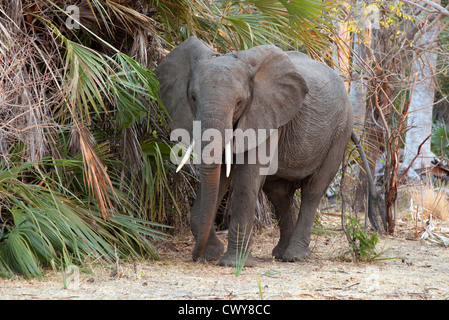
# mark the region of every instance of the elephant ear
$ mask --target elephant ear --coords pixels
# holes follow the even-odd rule
[[[173,129],[182,128],[188,130],[189,133],[192,133],[193,122],[195,118],[196,112],[190,104],[187,97],[190,74],[196,61],[205,58],[210,58],[219,54],[209,48],[201,41],[195,37],[191,37],[175,48],[164,58],[155,70],[156,77],[158,78],[160,84],[159,93],[160,97],[172,120],[169,126]]]
[[[253,77],[252,101],[240,118],[237,127],[244,131],[247,129],[277,129],[292,120],[295,115],[297,115],[308,91],[307,84],[287,55],[280,49],[274,46],[268,45],[263,45],[244,51],[237,52],[236,54],[240,59],[248,64]],[[264,141],[258,141],[259,144]]]

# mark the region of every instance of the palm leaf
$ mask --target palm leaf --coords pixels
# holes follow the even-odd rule
[[[216,44],[226,50],[235,50],[246,49],[256,45],[277,43],[286,49],[291,48],[297,48],[301,45],[312,55],[321,55],[323,50],[327,52],[329,48],[333,33],[333,27],[329,20],[329,16],[331,2],[325,2],[313,0],[256,0],[234,1],[196,1],[194,5],[185,5],[186,10],[177,17],[178,26],[172,28],[180,30],[183,21],[187,29],[199,34],[207,40]],[[173,18],[173,12],[162,14],[165,19]],[[185,37],[189,36],[188,32]]]
[[[113,217],[107,221],[103,219],[99,211],[92,206],[74,197],[72,193],[63,186],[52,180],[50,176],[45,176],[45,184],[41,186],[27,184],[20,181],[26,176],[31,177],[38,177],[42,173],[33,173],[27,164],[11,170],[0,171],[0,193],[2,197],[0,205],[7,208],[12,220],[11,226],[2,230],[0,238],[0,270],[3,274],[8,275],[7,268],[15,272],[29,276],[41,276],[41,265],[55,264],[61,268],[73,263],[83,263],[87,257],[114,262],[117,248],[120,259],[143,257],[147,255],[157,259],[157,253],[149,241],[153,238],[165,239],[166,233],[153,228],[164,228],[163,225],[149,222],[135,216],[138,212],[139,208],[133,205],[123,197],[122,211],[116,211]],[[52,190],[49,185],[59,185],[60,191]],[[122,195],[118,190],[117,194]]]

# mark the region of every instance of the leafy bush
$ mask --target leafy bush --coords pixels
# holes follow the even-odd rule
[[[448,158],[449,158],[449,137],[448,133],[449,129],[447,125],[442,121],[438,121],[432,125],[431,149],[434,154],[438,156],[442,156]]]
[[[377,253],[375,249],[376,245],[378,242],[378,235],[375,233],[369,235],[360,224],[357,218],[347,215],[346,218],[346,226],[345,230],[347,235],[349,247],[356,261],[361,260],[369,261],[373,261],[377,259],[383,253]]]

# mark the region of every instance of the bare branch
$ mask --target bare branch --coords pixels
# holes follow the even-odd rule
[[[407,173],[412,166],[413,164],[420,154],[421,149],[423,145],[427,142],[427,140],[431,138],[432,135],[429,135],[419,146],[417,152],[417,153],[413,159],[412,159],[410,163],[401,176],[397,181],[397,184],[400,184],[405,177]]]
[[[412,0],[403,0],[403,2],[407,3],[419,8],[424,11],[431,13],[439,13],[443,15],[449,16],[449,5],[446,7],[441,6],[441,5],[429,0],[418,0],[420,1]],[[421,2],[424,3],[433,8],[433,10],[427,8],[427,7],[422,6],[417,2]]]

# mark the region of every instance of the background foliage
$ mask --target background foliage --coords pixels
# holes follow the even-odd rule
[[[328,51],[332,26],[323,13],[330,9],[327,3],[313,0],[247,1],[94,0],[72,1],[48,0],[1,0],[0,5],[0,155],[0,275],[11,277],[20,274],[40,277],[44,267],[64,268],[71,263],[81,264],[87,261],[148,258],[158,259],[152,242],[165,237],[170,225],[182,230],[188,223],[188,213],[194,194],[195,172],[176,175],[169,160],[169,145],[165,111],[157,98],[158,84],[152,72],[157,62],[172,48],[191,35],[196,35],[219,51],[244,49],[260,44],[276,43],[284,48],[302,49],[317,57]]]
[[[158,83],[151,71],[171,49],[190,36],[195,35],[219,52],[244,49],[261,44],[275,44],[286,50],[301,50],[337,69],[345,80],[352,100],[358,82],[365,88],[361,101],[363,114],[376,116],[374,123],[382,129],[378,143],[366,138],[365,147],[374,164],[378,156],[372,150],[391,150],[388,185],[381,187],[385,194],[397,187],[397,163],[393,163],[403,142],[405,127],[398,126],[409,102],[413,71],[411,67],[419,34],[435,16],[448,26],[448,2],[444,0],[435,6],[434,1],[426,1],[426,7],[414,0],[398,1],[372,0],[363,1],[275,0],[222,1],[188,0],[0,0],[0,276],[14,277],[18,274],[40,277],[45,266],[63,269],[68,265],[103,260],[158,258],[154,243],[172,231],[188,230],[190,208],[195,197],[196,175],[191,166],[178,175],[169,160],[170,145],[166,113],[157,96]],[[432,151],[445,158],[449,153],[445,102],[448,92],[448,29],[444,28],[437,40],[439,53],[436,95],[440,108],[435,117],[441,122],[433,128]],[[361,122],[358,129],[369,132],[369,122]],[[75,4],[75,11],[65,11]],[[382,112],[377,114],[376,101]]]

